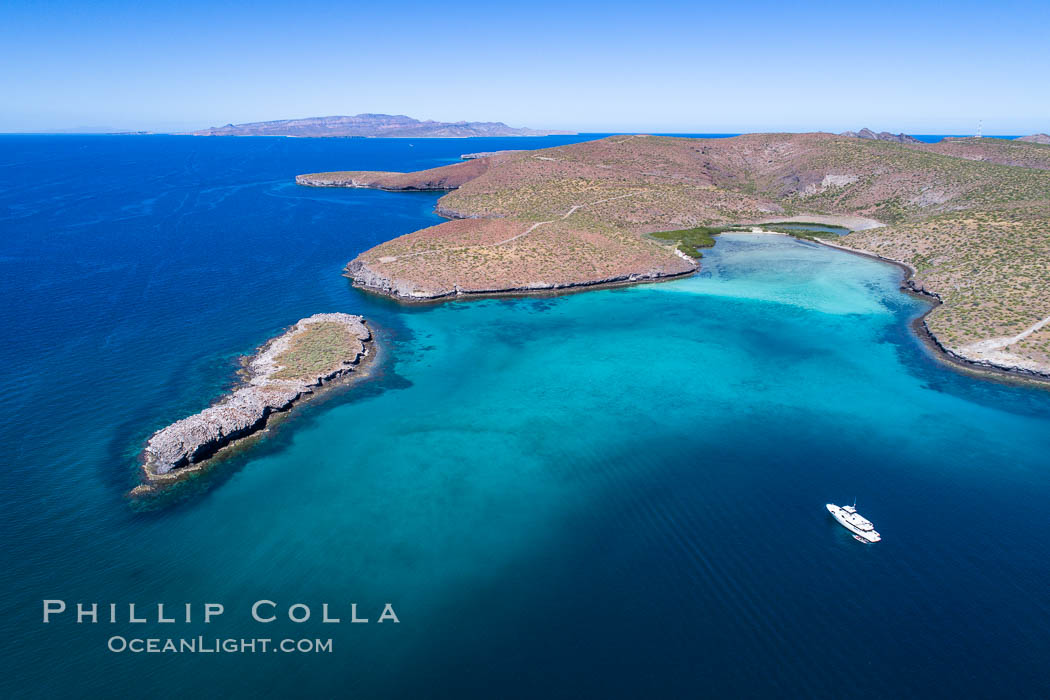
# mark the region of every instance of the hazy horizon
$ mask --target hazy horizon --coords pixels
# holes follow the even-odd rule
[[[847,131],[859,131],[866,127],[876,132],[903,133],[916,136],[966,136],[974,133],[939,131],[905,131],[894,128],[862,126],[837,130],[829,129],[781,129],[773,128],[761,130],[721,130],[664,131],[651,129],[596,130],[590,129],[572,130],[579,134],[631,134],[686,135],[702,134],[717,135],[734,135],[750,133],[841,133]],[[0,135],[182,135],[186,132],[224,126],[226,124],[210,124],[206,126],[180,126],[163,129],[124,129],[102,126],[87,126],[48,130],[0,131]],[[1043,132],[1037,131],[991,134],[986,128],[981,131],[986,138],[1006,137],[1015,138]],[[279,117],[274,119],[260,119],[236,124],[303,119],[308,117]],[[528,124],[508,124],[508,126],[543,129],[547,127]],[[283,138],[279,135],[267,136],[230,136],[237,138]],[[462,119],[453,121],[477,122],[482,120]],[[298,137],[303,138],[346,138],[336,136],[332,137]],[[318,115],[323,116],[354,116],[350,115]],[[463,137],[436,137],[441,138],[467,138]],[[415,138],[436,138],[420,136]],[[371,113],[386,114],[381,112]]]
[[[628,3],[533,3],[527,9],[466,2],[449,7],[407,1],[394,12],[375,6],[287,6],[269,1],[229,4],[218,14],[213,5],[193,0],[175,6],[101,0],[90,5],[63,0],[47,4],[13,0],[0,9],[0,56],[11,69],[0,74],[0,132],[188,131],[226,124],[369,112],[400,114],[439,121],[500,121],[512,126],[590,132],[729,133],[764,131],[840,131],[864,128],[919,134],[970,134],[982,120],[984,133],[1017,135],[1050,131],[1050,92],[1038,88],[1050,71],[1050,53],[1043,49],[1050,5],[1008,1],[988,16],[977,3],[957,3],[947,15],[939,4],[893,2],[878,8],[825,3],[790,6],[768,2],[703,6],[673,2],[650,3],[643,13]]]

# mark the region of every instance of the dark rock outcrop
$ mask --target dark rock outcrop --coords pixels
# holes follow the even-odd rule
[[[920,140],[904,133],[894,134],[885,131],[876,133],[866,127],[858,132],[849,131],[838,134],[841,136],[853,138],[911,144],[923,143]]]

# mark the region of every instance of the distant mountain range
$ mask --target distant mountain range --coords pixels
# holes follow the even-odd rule
[[[901,143],[921,143],[920,140],[908,135],[902,133],[898,134],[893,134],[884,131],[876,133],[866,127],[858,132],[849,131],[841,133],[840,136],[872,140],[887,141]]]
[[[323,137],[387,137],[410,138],[442,137],[447,138],[507,136],[539,136],[561,134],[574,134],[575,132],[510,127],[501,122],[455,122],[421,121],[404,115],[361,114],[353,116],[332,116],[226,125],[188,133],[200,135]]]

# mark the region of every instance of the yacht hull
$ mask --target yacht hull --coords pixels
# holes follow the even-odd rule
[[[881,538],[880,534],[873,529],[863,529],[859,527],[850,520],[851,513],[833,504],[826,504],[827,509],[836,520],[841,525],[852,533],[857,540],[867,543],[879,542]]]

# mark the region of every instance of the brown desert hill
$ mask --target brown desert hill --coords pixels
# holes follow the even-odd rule
[[[1039,133],[1021,137],[1015,141],[1045,145],[1050,145],[1050,135],[1043,133]]]
[[[451,138],[507,136],[539,136],[557,134],[570,134],[574,132],[509,127],[501,122],[452,122],[422,121],[402,115],[360,114],[352,116],[332,116],[226,125],[192,132],[192,135],[223,136],[271,136],[326,137]]]
[[[929,144],[921,143],[912,147],[932,153],[936,153],[968,159],[1013,166],[1050,170],[1050,148],[1026,137],[1022,139],[1002,139],[987,137],[948,137],[937,143]]]
[[[649,233],[797,218],[828,221],[838,217],[865,217],[886,225],[843,236],[839,244],[901,262],[913,271],[913,287],[940,297],[944,303],[926,317],[928,329],[947,352],[977,362],[1050,374],[1050,327],[1037,325],[1050,315],[1050,172],[1040,165],[1049,147],[990,139],[919,145],[815,133],[807,134],[752,134],[716,140],[638,135],[613,137],[549,149],[502,154],[414,174],[319,173],[309,176],[310,184],[418,188],[465,178],[439,200],[438,212],[456,220],[400,237],[359,254],[346,268],[356,285],[408,301],[497,292],[522,293],[591,285],[654,280],[689,273],[698,266],[670,241],[655,240]],[[485,165],[472,178],[461,166],[471,162]],[[1023,167],[996,163],[992,157],[1025,163]]]

